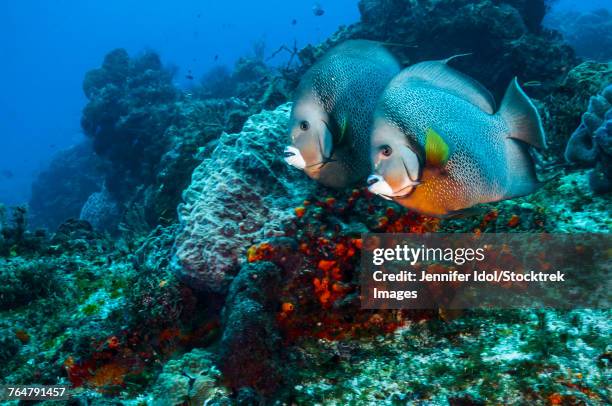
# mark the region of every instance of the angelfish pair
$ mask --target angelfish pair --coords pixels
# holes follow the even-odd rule
[[[528,147],[545,148],[545,138],[538,112],[514,79],[510,85],[498,110],[490,93],[476,81],[454,70],[447,65],[448,60],[422,62],[402,70],[391,54],[379,43],[358,40],[348,41],[333,49],[308,71],[299,86],[290,120],[291,145],[285,149],[285,160],[290,164],[305,171],[310,177],[330,187],[342,188],[366,179],[370,191],[419,212],[442,217],[455,214],[479,203],[493,202],[532,193],[539,185]]]

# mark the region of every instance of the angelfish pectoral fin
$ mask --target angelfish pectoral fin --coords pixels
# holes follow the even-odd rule
[[[339,143],[343,140],[348,130],[349,125],[349,121],[348,116],[344,115],[340,125],[340,134]]]
[[[284,151],[283,156],[285,161],[290,165],[302,170],[306,167],[306,163],[302,156],[302,155],[298,149],[292,146],[287,146]]]
[[[428,166],[439,167],[443,167],[447,162],[450,153],[448,144],[443,139],[436,131],[431,128],[427,130],[426,137],[425,148],[426,162]]]

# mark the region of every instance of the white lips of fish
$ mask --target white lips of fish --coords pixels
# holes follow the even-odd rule
[[[287,146],[284,151],[284,158],[285,162],[292,166],[296,167],[297,169],[304,170],[306,166],[306,163],[302,156],[302,155],[298,149],[292,146]]]
[[[388,183],[384,179],[384,178],[378,175],[370,175],[367,180],[367,184],[369,185],[368,190],[372,193],[376,194],[388,200],[392,200],[395,198],[400,198],[409,195],[414,189],[414,188],[420,184],[419,182],[411,182],[405,187],[395,192]]]
[[[388,200],[392,200],[389,196],[393,194],[393,190],[389,184],[382,177],[378,175],[370,175],[367,180],[368,190],[372,193],[379,195]]]

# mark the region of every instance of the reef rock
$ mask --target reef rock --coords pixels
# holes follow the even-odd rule
[[[263,261],[245,265],[231,284],[223,314],[224,333],[221,341],[220,368],[229,384],[233,389],[252,388],[262,393],[271,393],[279,386],[281,377],[279,355],[280,336],[275,318],[278,305],[278,292],[281,281],[281,269],[272,263]]]
[[[590,185],[595,193],[606,193],[612,190],[612,85],[608,85],[599,95],[593,96],[590,100],[587,112],[583,114],[581,124],[571,137],[567,145],[565,156],[567,161],[596,168],[591,173],[589,180]]]
[[[220,373],[212,361],[213,355],[205,350],[196,349],[178,359],[169,361],[164,367],[152,389],[152,398],[150,404],[156,406],[201,405],[209,403],[218,405],[230,404],[227,389],[221,384]]]
[[[231,277],[242,263],[248,248],[254,243],[281,233],[283,220],[292,215],[292,211],[304,198],[313,185],[302,173],[289,167],[283,160],[282,154],[286,141],[287,126],[291,105],[285,104],[272,111],[264,111],[249,118],[240,133],[222,135],[212,153],[194,171],[191,184],[183,194],[184,203],[180,205],[178,210],[181,228],[176,241],[175,267],[178,273],[196,287],[216,292],[225,292]]]

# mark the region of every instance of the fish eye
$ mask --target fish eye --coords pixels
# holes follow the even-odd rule
[[[387,157],[391,156],[392,152],[393,152],[392,148],[388,145],[383,145],[381,148],[381,152],[383,156]]]
[[[308,131],[310,127],[310,125],[308,121],[304,120],[300,122],[300,129],[303,131]]]

